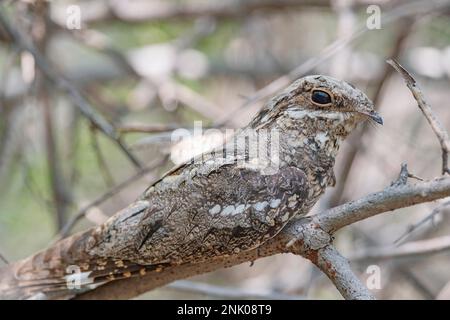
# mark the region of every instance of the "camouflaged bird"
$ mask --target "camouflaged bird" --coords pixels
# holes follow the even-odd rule
[[[0,271],[0,295],[4,298],[44,298],[67,297],[116,279],[151,272],[169,266],[231,255],[256,248],[280,232],[289,221],[307,214],[328,186],[335,184],[333,168],[340,144],[358,124],[369,119],[381,124],[383,119],[374,111],[372,102],[360,91],[348,83],[327,76],[315,75],[299,79],[281,93],[269,101],[250,123],[220,148],[202,155],[170,171],[145,191],[136,202],[112,217],[102,225],[63,240],[52,247],[29,258],[11,265]],[[270,141],[276,151],[276,157],[266,157],[266,161],[257,161],[261,155],[252,157],[245,139],[249,133],[256,133],[260,142]],[[74,280],[66,268],[72,265],[79,267],[77,275],[81,281],[81,289],[71,290],[67,288],[67,281]],[[272,134],[278,139],[268,139]]]

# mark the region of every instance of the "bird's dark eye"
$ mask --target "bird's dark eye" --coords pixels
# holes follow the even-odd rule
[[[321,90],[314,90],[312,93],[311,100],[315,103],[321,105],[326,105],[332,103],[332,99],[329,93],[326,92]]]

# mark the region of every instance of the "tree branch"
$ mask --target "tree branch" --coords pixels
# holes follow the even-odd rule
[[[355,275],[351,269],[348,260],[341,255],[333,246],[330,245],[323,248],[318,251],[318,260],[316,264],[328,277],[333,283],[345,299],[358,300],[371,300],[376,299],[369,291]]]
[[[389,186],[381,191],[370,194],[365,197],[322,212],[315,217],[318,224],[325,230],[329,232],[334,232],[346,226],[384,212],[406,207],[421,203],[428,202],[450,196],[450,178],[438,178],[431,181],[418,183],[411,185]]]
[[[438,139],[441,147],[442,153],[442,174],[450,174],[450,169],[448,163],[448,156],[450,152],[450,141],[448,133],[445,128],[441,123],[433,111],[431,107],[427,102],[421,90],[416,81],[407,70],[402,67],[399,63],[392,59],[389,59],[387,62],[401,75],[410,91],[411,91],[420,109],[430,125],[434,133]]]
[[[381,213],[450,196],[450,178],[441,178],[426,182],[422,182],[412,185],[396,185],[390,186],[379,192],[373,193],[360,199],[323,212],[314,216],[308,217],[289,223],[282,232],[257,249],[227,257],[223,257],[199,262],[167,267],[159,272],[150,272],[143,276],[119,280],[108,283],[92,291],[79,295],[76,299],[122,299],[131,298],[174,281],[181,279],[250,261],[263,257],[281,253],[292,253],[300,255],[310,260],[321,269],[330,268],[324,271],[337,286],[341,294],[346,298],[359,299],[372,297],[366,290],[362,290],[362,284],[358,284],[354,275],[350,273],[350,269],[330,245],[332,238],[331,234],[342,227]],[[327,266],[326,262],[337,261],[343,269],[337,270],[333,279],[333,270],[336,266]]]
[[[434,225],[434,221],[437,215],[441,213],[450,206],[450,200],[449,200],[440,204],[436,207],[424,218],[415,224],[408,227],[406,231],[394,241],[394,244],[399,245],[403,243],[410,235],[421,227],[427,222],[430,221],[432,225]]]
[[[409,242],[398,247],[394,246],[364,249],[364,251],[358,252],[351,256],[350,261],[384,260],[395,258],[408,258],[439,253],[445,251],[450,250],[450,236],[443,236],[436,238],[418,241]]]

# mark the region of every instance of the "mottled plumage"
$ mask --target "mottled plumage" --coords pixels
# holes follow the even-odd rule
[[[14,267],[18,278],[0,282],[0,293],[7,297],[49,297],[58,296],[58,291],[67,294],[64,285],[67,265],[73,264],[80,265],[84,283],[96,285],[119,278],[160,270],[166,266],[230,255],[255,248],[277,234],[290,220],[307,214],[328,186],[335,183],[333,167],[340,144],[359,122],[371,119],[381,123],[381,118],[374,112],[372,103],[362,92],[347,83],[325,76],[309,76],[299,80],[268,102],[255,118],[222,148],[206,154],[174,169],[146,190],[136,202],[112,217],[101,226],[64,240],[54,247],[2,271],[7,274]],[[264,162],[255,162],[243,137],[250,132],[265,138],[267,133],[278,137],[270,143],[276,144],[276,159],[270,157]]]

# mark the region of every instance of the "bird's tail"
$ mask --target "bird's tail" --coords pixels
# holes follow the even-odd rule
[[[91,238],[91,231],[87,231],[62,240],[51,247],[23,260],[8,265],[0,269],[0,299],[69,299],[111,281],[144,274],[148,267],[126,261],[98,257],[89,254],[88,246]]]

